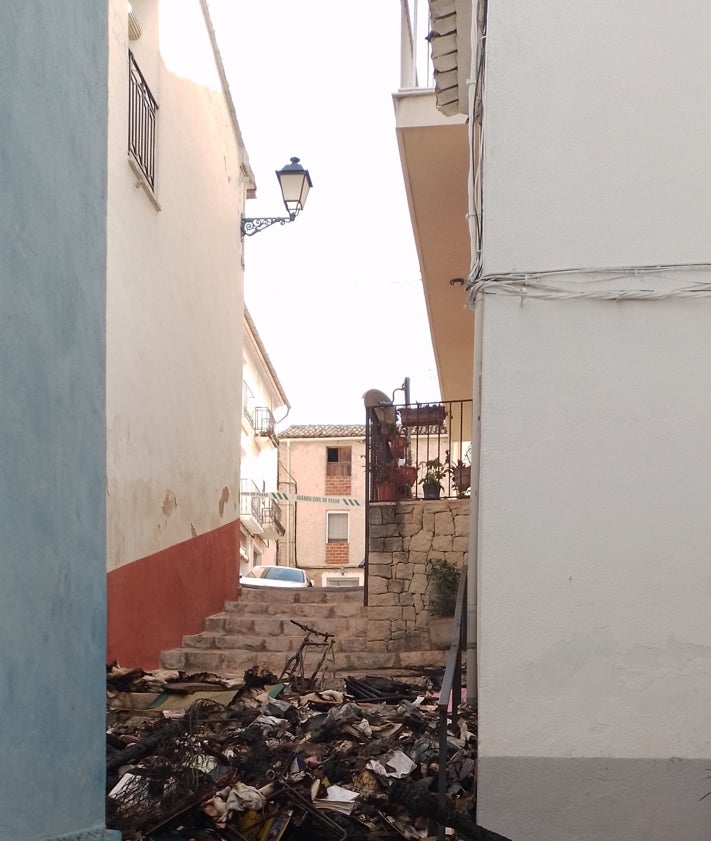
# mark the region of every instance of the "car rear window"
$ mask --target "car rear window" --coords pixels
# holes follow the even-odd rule
[[[263,577],[271,579],[301,583],[303,582],[303,577],[301,571],[294,568],[273,566],[267,569]]]

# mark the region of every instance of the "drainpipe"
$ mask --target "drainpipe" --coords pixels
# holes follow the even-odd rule
[[[478,696],[478,674],[477,651],[478,627],[477,607],[478,597],[478,558],[480,494],[482,366],[482,342],[483,301],[479,301],[474,312],[474,364],[471,475],[471,501],[469,543],[469,561],[467,577],[467,636],[466,647],[467,701],[474,701]]]
[[[291,532],[287,541],[287,566],[292,566],[292,540],[295,540],[296,534],[295,511],[292,511],[292,514],[290,526],[292,526],[293,534]],[[291,441],[287,439],[287,471],[289,478],[293,475],[291,472]],[[294,508],[297,503],[294,502]]]
[[[478,629],[478,566],[480,494],[481,443],[482,354],[483,350],[483,315],[484,303],[482,298],[474,309],[473,388],[472,447],[471,460],[471,500],[469,546],[469,561],[467,579],[467,629],[466,652],[467,698],[473,702],[478,696],[478,662],[477,651]],[[480,258],[477,248],[481,250],[482,246],[476,230],[476,212],[483,213],[483,207],[477,208],[476,189],[477,178],[475,146],[478,142],[476,122],[474,118],[478,73],[483,72],[482,52],[485,48],[484,34],[486,29],[487,8],[485,2],[474,10],[477,20],[471,23],[471,63],[468,84],[469,99],[468,104],[470,155],[470,168],[468,184],[468,215],[470,234],[472,272]],[[478,161],[480,169],[478,177],[482,177],[483,161]],[[479,132],[483,132],[483,126],[479,126]]]

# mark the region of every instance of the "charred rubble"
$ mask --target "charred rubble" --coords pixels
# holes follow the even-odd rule
[[[437,823],[451,827],[449,837],[487,841],[507,841],[475,824],[476,712],[463,704],[454,727],[447,718],[446,803],[438,802],[439,743],[438,674],[433,670],[398,681],[378,675],[345,678],[342,690],[306,688],[253,668],[237,681],[211,674],[187,675],[179,672],[128,670],[114,664],[107,669],[107,826],[121,831],[124,841],[303,841],[382,838],[421,839],[437,835]]]

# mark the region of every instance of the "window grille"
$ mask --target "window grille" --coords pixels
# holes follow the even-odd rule
[[[129,108],[128,149],[131,156],[150,186],[151,190],[155,190],[155,156],[156,134],[156,115],[158,106],[134,58],[133,53],[129,51]]]

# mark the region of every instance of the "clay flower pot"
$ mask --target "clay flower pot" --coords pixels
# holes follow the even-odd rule
[[[388,442],[391,455],[395,459],[405,458],[407,446],[407,437],[398,435]]]
[[[440,404],[430,404],[426,405],[419,405],[412,407],[403,407],[399,409],[401,425],[405,427],[426,426],[439,426],[443,423],[446,416],[446,410],[444,405]]]

